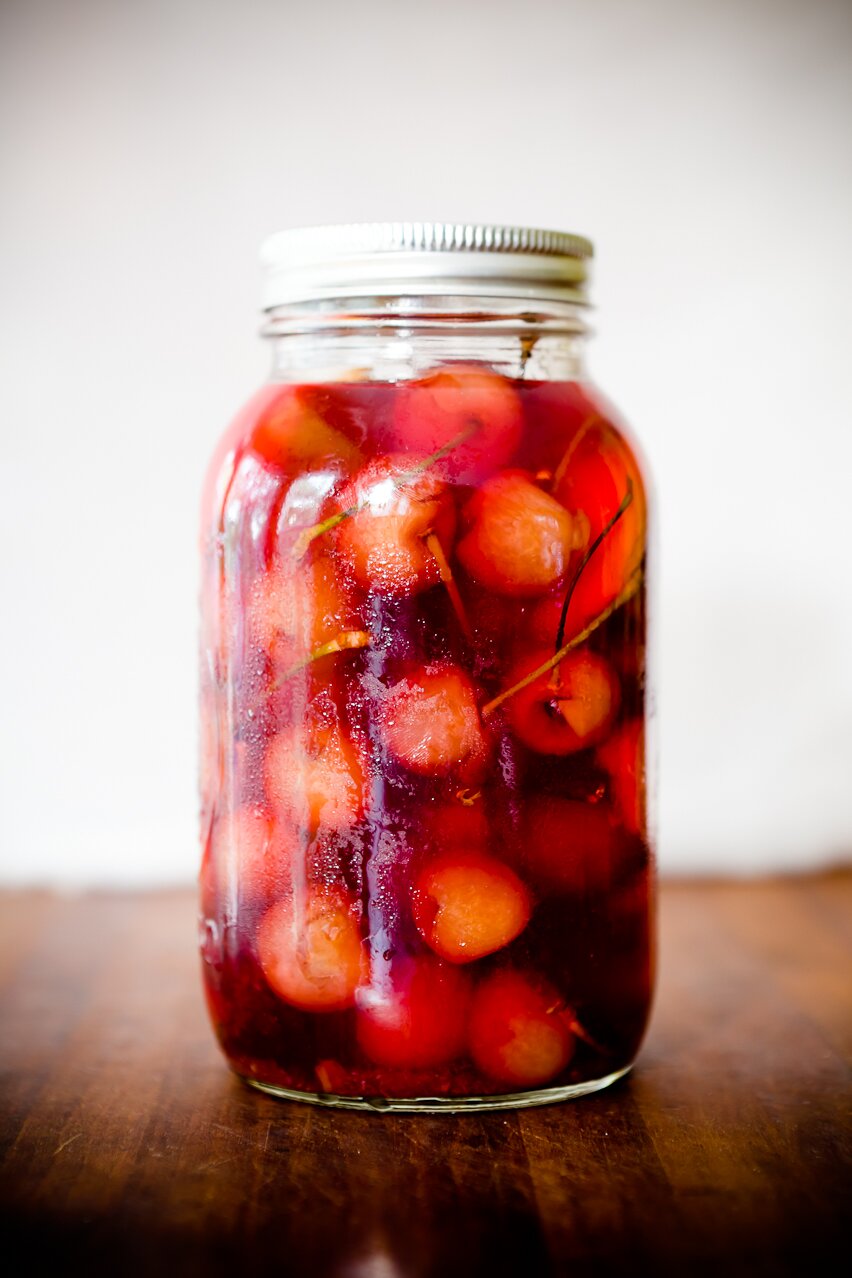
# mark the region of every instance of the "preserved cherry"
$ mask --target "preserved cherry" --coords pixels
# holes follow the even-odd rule
[[[454,964],[471,962],[501,949],[515,939],[527,924],[531,913],[531,897],[527,888],[510,867],[479,852],[442,853],[415,881],[412,893],[413,917],[422,937],[437,954]]]
[[[432,533],[444,548],[449,546],[455,526],[454,505],[446,487],[431,474],[412,471],[402,458],[375,459],[341,494],[341,522],[336,534],[338,554],[342,563],[350,566],[356,579],[363,588],[393,595],[413,594],[436,584],[440,574],[438,563],[426,540]]]
[[[400,443],[410,452],[432,456],[437,453],[434,464],[435,473],[457,483],[474,483],[512,457],[524,429],[521,405],[510,383],[485,367],[456,365],[436,371],[401,388],[394,407],[394,423]]]
[[[509,687],[525,683],[506,703],[506,712],[517,739],[532,749],[543,753],[564,755],[585,749],[604,739],[617,711],[619,696],[617,679],[608,662],[596,653],[583,649],[578,649],[566,655],[558,665],[547,669],[552,653],[547,650],[535,650],[509,671]]]
[[[364,770],[354,747],[337,727],[321,725],[306,732],[298,726],[283,729],[270,739],[265,754],[264,777],[265,791],[282,824],[292,824],[313,832],[321,829],[339,831],[348,829],[357,823],[363,812]]]
[[[381,734],[388,755],[413,772],[429,777],[439,776],[455,771],[469,775],[486,756],[488,741],[482,724],[474,685],[464,671],[456,667],[448,666],[417,671],[393,686],[379,706]]]
[[[594,1090],[623,1074],[636,1055],[648,1015],[652,974],[653,865],[646,823],[644,642],[646,497],[638,463],[611,414],[581,378],[533,375],[531,364],[471,357],[472,338],[463,357],[403,368],[391,348],[384,373],[311,380],[293,374],[251,403],[222,445],[206,495],[202,643],[203,769],[202,951],[209,1007],[224,1051],[239,1076],[274,1093],[340,1104],[424,1107],[532,1103]]]
[[[550,590],[562,580],[567,570],[572,548],[582,543],[584,529],[578,529],[568,510],[522,474],[504,473],[487,481],[469,504],[465,513],[471,528],[457,546],[459,560],[472,577],[495,592],[521,596],[537,596]]]
[[[471,987],[469,979],[457,969],[424,956],[403,958],[390,969],[386,979],[364,987],[359,999],[356,1026],[358,1044],[370,1061],[381,1066],[411,1069],[433,1068],[447,1063],[464,1054]]]
[[[470,1030],[472,1055],[483,1074],[512,1088],[525,1088],[546,1083],[562,1072],[570,1060],[574,1046],[572,1018],[556,990],[545,983],[513,971],[500,971],[484,978],[478,990],[472,1010]]]
[[[304,898],[290,892],[264,914],[257,927],[257,949],[260,966],[270,987],[284,1002],[309,1011],[322,1012],[337,1010],[352,1005],[361,979],[364,957],[361,933],[355,914],[355,905],[338,891],[323,892],[312,890]]]

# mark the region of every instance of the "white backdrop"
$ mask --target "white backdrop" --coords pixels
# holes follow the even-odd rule
[[[820,863],[852,850],[852,425],[850,421],[852,254],[852,7],[847,0],[596,0],[596,4],[451,0],[288,3],[284,0],[5,0],[0,6],[0,206],[3,690],[0,820],[3,877],[13,881],[154,882],[188,879],[194,871],[196,511],[203,463],[232,412],[265,375],[266,353],[257,337],[257,244],[279,226],[357,219],[472,219],[528,222],[589,233],[598,247],[593,373],[642,439],[658,485],[661,538],[658,644],[662,864],[667,870],[758,870]]]

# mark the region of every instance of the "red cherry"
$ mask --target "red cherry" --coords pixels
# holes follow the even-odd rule
[[[243,900],[262,901],[274,899],[289,890],[292,879],[291,850],[281,830],[277,828],[270,814],[259,805],[245,805],[233,813],[223,815],[214,823],[209,852],[210,874],[228,892],[235,890]]]
[[[361,456],[357,447],[340,432],[327,424],[314,405],[315,388],[307,386],[283,386],[277,396],[263,408],[249,438],[250,447],[268,462],[290,474],[295,474],[324,466],[348,473],[357,467]]]
[[[581,426],[567,443],[570,455],[563,474],[557,479],[554,494],[562,504],[578,518],[582,515],[588,522],[587,545],[591,545],[615,514],[630,488],[632,492],[631,502],[594,552],[582,572],[573,592],[567,618],[566,639],[576,634],[616,599],[642,561],[645,547],[646,515],[645,490],[639,466],[626,444],[611,425],[599,421],[591,426]]]
[[[419,380],[400,388],[394,418],[394,427],[400,443],[413,453],[431,455],[440,449],[454,445],[446,455],[434,462],[434,473],[454,483],[472,484],[509,460],[520,440],[523,423],[520,401],[507,380],[491,371],[475,366],[456,365],[437,370]]]
[[[515,736],[530,749],[547,754],[566,755],[596,744],[604,739],[617,712],[620,697],[617,676],[605,659],[584,647],[567,654],[554,670],[549,670],[506,700],[504,709]],[[529,655],[510,671],[506,686],[511,687],[549,659],[553,650],[543,649]]]
[[[313,563],[284,559],[259,578],[254,587],[249,607],[250,631],[253,641],[268,653],[277,667],[288,667],[305,658],[344,631],[358,628],[359,620],[330,557],[322,556]]]
[[[336,726],[307,725],[282,730],[270,742],[266,752],[264,773],[266,793],[280,820],[311,832],[342,832],[356,824],[363,814],[365,779],[362,758],[351,741]]]
[[[470,529],[458,544],[457,555],[465,570],[479,582],[498,593],[522,597],[533,597],[549,590],[564,578],[573,546],[580,545],[580,533],[585,537],[585,528],[579,530],[569,512],[557,501],[521,473],[505,472],[486,482],[463,512]]]
[[[431,471],[412,476],[411,459],[393,456],[373,460],[341,493],[339,501],[341,511],[352,511],[337,527],[336,536],[340,558],[351,567],[359,584],[366,589],[399,596],[414,594],[436,584],[440,579],[438,564],[424,538],[434,532],[446,554],[451,546],[455,527],[455,510],[450,493]]]
[[[338,888],[322,890],[311,889],[303,896],[289,895],[267,910],[258,927],[257,944],[259,961],[267,981],[275,993],[286,1002],[305,1010],[319,1012],[339,1010],[351,1006],[364,973],[364,957],[356,903]]]
[[[427,944],[444,959],[454,963],[471,962],[506,946],[520,934],[528,923],[532,910],[532,900],[528,889],[509,866],[478,851],[447,852],[433,860],[418,877],[412,891],[412,904],[415,923]]]
[[[510,1086],[531,1087],[548,1082],[564,1069],[573,1054],[574,1038],[570,1027],[572,1016],[555,990],[544,982],[511,970],[503,970],[485,978],[475,993],[470,1020],[470,1048],[473,1059],[482,1072]]]
[[[488,744],[481,720],[474,686],[462,669],[449,665],[417,670],[391,689],[380,706],[379,723],[382,739],[389,754],[413,772],[428,776],[445,775],[455,770],[460,777],[473,778],[487,758]]]
[[[520,847],[520,862],[529,877],[544,890],[581,896],[603,892],[612,885],[629,844],[626,833],[612,809],[605,803],[592,803],[555,797],[538,796],[530,800],[525,808],[521,826]]]
[[[377,1064],[399,1068],[426,1068],[443,1064],[462,1054],[465,1046],[470,987],[466,974],[457,968],[424,956],[419,959],[395,960],[388,968],[379,983],[363,987],[357,994],[357,1037],[362,1050]]]
[[[646,827],[646,786],[644,726],[642,720],[638,718],[622,723],[597,750],[597,761],[610,774],[612,791],[626,829],[632,833],[643,835]]]

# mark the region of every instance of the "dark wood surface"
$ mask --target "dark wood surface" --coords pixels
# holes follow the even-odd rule
[[[378,1115],[317,1110],[256,1095],[231,1078],[212,1040],[199,989],[192,894],[94,895],[5,894],[0,900],[0,990],[2,994],[2,1222],[6,1253],[18,1241],[32,1273],[60,1264],[69,1273],[217,1275],[228,1273],[354,1278],[620,1274],[820,1275],[847,1272],[852,1208],[852,1133],[849,1066],[852,1049],[852,876],[841,874],[754,883],[669,883],[662,889],[661,972],[653,1027],[633,1076],[599,1096],[528,1112],[474,1116]]]

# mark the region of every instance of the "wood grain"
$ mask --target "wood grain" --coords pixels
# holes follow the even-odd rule
[[[28,892],[0,897],[0,970],[2,1090],[0,1208],[7,1247],[20,1243],[33,1273],[54,1265],[95,1274],[265,1274],[352,1278],[475,1278],[479,1275],[776,1275],[845,1273],[852,1167],[852,876],[840,873],[803,879],[665,884],[661,897],[661,980],[652,1029],[633,1077],[596,1097],[538,1110],[477,1116],[377,1115],[322,1111],[253,1094],[231,1078],[214,1044],[201,1001],[191,893],[63,897]]]

